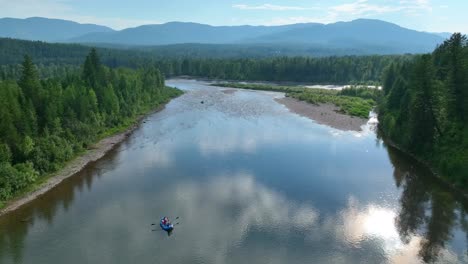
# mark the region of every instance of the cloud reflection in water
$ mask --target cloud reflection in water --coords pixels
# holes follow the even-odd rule
[[[413,236],[408,244],[403,244],[400,240],[395,224],[396,212],[392,209],[371,204],[362,206],[355,198],[350,198],[347,206],[335,214],[322,216],[310,203],[300,203],[288,200],[286,196],[255,181],[254,177],[246,173],[221,176],[202,183],[188,182],[179,184],[165,195],[173,195],[177,203],[177,213],[183,215],[183,219],[189,219],[176,232],[180,245],[178,253],[187,256],[195,256],[207,263],[233,263],[234,251],[243,249],[243,256],[248,255],[253,262],[266,263],[273,260],[269,257],[274,256],[274,262],[280,263],[293,262],[291,258],[340,262],[347,263],[351,261],[376,260],[388,263],[420,263],[419,253],[422,237]],[[440,263],[457,263],[457,256],[448,250],[444,250],[441,254]],[[356,249],[361,249],[364,255],[354,256]],[[250,240],[249,236],[255,236],[255,244],[249,244]],[[283,249],[276,252],[274,248]],[[258,237],[259,232],[264,238]],[[336,244],[343,245],[337,248]]]

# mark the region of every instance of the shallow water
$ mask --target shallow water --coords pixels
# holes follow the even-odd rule
[[[0,263],[416,263],[426,261],[445,263],[468,262],[468,232],[467,205],[408,157],[386,146],[367,128],[361,133],[339,131],[292,113],[273,100],[279,93],[239,90],[231,94],[192,80],[170,80],[168,84],[186,90],[186,94],[174,100],[162,111],[148,117],[135,133],[108,155],[40,198],[15,212],[0,218]],[[164,215],[180,218],[171,237],[157,227],[154,232],[151,225]]]

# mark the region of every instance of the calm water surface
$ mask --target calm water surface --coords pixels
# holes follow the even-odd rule
[[[344,132],[320,125],[290,112],[273,100],[282,94],[240,90],[233,93],[220,88],[207,87],[205,83],[187,80],[171,80],[168,84],[188,91],[184,95],[172,101],[164,110],[149,117],[131,137],[103,159],[91,165],[50,192],[19,210],[0,219],[0,263],[417,263],[421,262],[468,263],[468,228],[467,205],[460,199],[403,154],[387,147],[366,127],[363,132]],[[170,238],[158,228],[154,232],[151,225],[164,215],[181,218]]]

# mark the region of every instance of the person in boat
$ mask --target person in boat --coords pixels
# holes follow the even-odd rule
[[[167,231],[168,236],[170,236],[171,235],[173,230],[173,226],[171,224],[170,219],[169,221],[168,217],[163,217],[161,221],[161,228],[166,231]]]

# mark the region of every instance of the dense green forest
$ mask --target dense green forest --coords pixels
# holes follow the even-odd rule
[[[151,66],[137,70],[123,68],[111,69],[102,65],[95,49],[93,49],[86,58],[81,70],[59,71],[54,78],[40,79],[36,67],[29,56],[25,56],[21,69],[21,74],[18,80],[4,80],[0,82],[0,202],[9,199],[46,175],[59,169],[65,163],[102,137],[115,132],[132,124],[137,116],[166,102],[171,98],[179,95],[181,91],[173,88],[165,87],[163,75],[155,68]]]
[[[401,63],[412,60],[413,55],[377,56],[353,56],[313,58],[309,57],[287,57],[253,58],[213,58],[209,56],[202,58],[180,56],[180,54],[169,49],[163,52],[159,49],[133,50],[124,50],[101,48],[97,50],[102,55],[102,62],[109,67],[124,67],[137,68],[147,65],[153,65],[157,68],[167,77],[179,76],[184,75],[198,77],[234,80],[267,81],[278,81],[345,84],[352,82],[364,83],[369,82],[380,82],[385,68],[391,63]],[[29,54],[39,66],[39,70],[43,76],[48,77],[53,75],[57,68],[78,66],[89,49],[85,46],[70,44],[52,44],[35,41],[27,41],[8,39],[0,39],[0,78],[18,78],[21,74],[19,64],[25,54]]]
[[[308,88],[301,86],[281,86],[265,84],[253,84],[231,83],[217,83],[212,86],[228,87],[244,89],[282,92],[286,93],[286,97],[290,97],[313,104],[319,104],[328,103],[333,104],[339,107],[342,113],[363,118],[368,118],[371,110],[376,106],[377,102],[381,96],[381,91],[377,89],[364,87],[354,86],[339,91],[335,90]]]
[[[468,190],[468,44],[467,37],[457,33],[441,45],[431,54],[418,56],[414,61],[402,63],[393,63],[386,72],[383,84],[385,98],[379,108],[380,121],[380,128],[388,138],[400,147],[432,165],[441,175],[465,190]]]
[[[192,59],[162,60],[158,63],[158,67],[168,76],[174,76],[184,75],[209,78],[231,80],[265,81],[284,82],[299,82],[322,83],[345,84],[352,82],[363,82],[380,81],[385,67],[392,62],[409,60],[412,57],[398,56],[348,56],[344,57],[331,57],[321,58],[299,57],[282,57],[262,59]]]
[[[31,41],[6,38],[0,38],[0,65],[10,65],[21,64],[25,55],[32,57],[37,65],[49,66],[60,65],[70,65],[81,66],[83,59],[88,54],[90,47],[77,44],[69,44],[49,43],[38,41]],[[132,68],[136,68],[147,65],[151,62],[151,54],[134,50],[121,50],[117,49],[97,48],[100,55],[101,62],[108,67],[116,67],[123,66]]]

